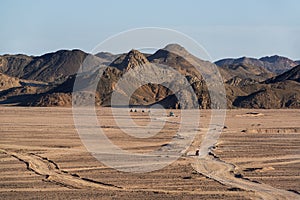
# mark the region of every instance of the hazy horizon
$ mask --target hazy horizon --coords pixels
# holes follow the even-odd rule
[[[249,58],[260,59],[264,57],[279,56],[288,58],[294,61],[300,61],[300,57],[299,59],[293,59],[289,57],[281,55],[274,54],[272,55],[265,55],[257,57],[255,57],[244,55],[237,57],[232,57],[232,56],[221,58],[214,60],[212,60],[212,62],[216,62],[221,60],[224,59],[237,59],[245,57]],[[35,55],[23,53],[18,53],[10,54],[8,53],[0,54],[0,56],[7,55],[25,55],[32,56],[36,57],[45,55],[45,54],[52,53],[63,50],[68,50],[70,51],[75,50],[79,50],[84,51],[81,49],[76,48],[72,49],[59,49],[52,51],[43,53],[43,54]],[[111,53],[116,55],[124,53],[128,53],[126,52],[117,52],[117,53],[106,51],[101,51],[104,53]],[[156,52],[145,51],[141,50],[137,49],[139,51],[146,54],[152,54]],[[90,52],[85,52],[88,53],[92,53]],[[99,52],[97,53],[102,53],[100,52]]]
[[[1,49],[0,54],[23,54],[36,56],[63,49],[79,49],[89,53],[99,43],[111,36],[130,29],[145,27],[159,27],[177,30],[193,38],[206,49],[214,61],[225,58],[251,57],[258,58],[266,56],[279,55],[295,60],[300,60],[299,54],[300,50],[300,26],[298,9],[300,2],[293,0],[285,1],[281,0],[273,1],[269,0],[263,1],[242,2],[235,0],[225,1],[191,1],[187,2],[173,1],[167,1],[161,2],[156,0],[144,3],[137,1],[126,2],[108,1],[103,2],[91,1],[87,3],[69,0],[62,2],[58,1],[42,2],[31,0],[25,2],[4,0],[1,4],[0,11],[3,22],[0,34]]]

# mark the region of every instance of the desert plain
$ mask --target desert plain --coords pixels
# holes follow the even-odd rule
[[[235,109],[226,111],[226,116],[219,139],[206,157],[200,159],[195,153],[209,127],[211,114],[211,110],[201,110],[199,127],[192,143],[179,159],[161,169],[145,173],[134,173],[119,171],[102,163],[92,156],[82,143],[75,127],[71,108],[57,107],[0,107],[0,199],[229,199],[300,199],[300,109],[269,109],[259,110]],[[166,121],[164,126],[160,133],[148,138],[135,138],[127,135],[118,127],[109,108],[97,108],[96,113],[106,135],[114,144],[129,152],[140,153],[146,153],[167,146],[169,141],[175,135],[180,122],[181,110],[173,110],[175,117],[165,117]],[[149,121],[149,113],[138,109],[136,113],[131,113],[131,117],[137,124],[146,125]],[[189,117],[192,122],[195,118],[191,110]]]

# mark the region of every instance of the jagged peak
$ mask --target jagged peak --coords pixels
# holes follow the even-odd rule
[[[138,51],[139,50],[131,49],[125,56],[123,55],[122,55],[112,62],[112,63],[110,66],[118,67],[117,68],[122,71],[127,71],[136,67],[139,66],[149,63],[148,59],[146,58],[144,54]]]

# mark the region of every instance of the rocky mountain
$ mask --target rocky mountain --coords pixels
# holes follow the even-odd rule
[[[219,66],[222,69],[226,70],[228,74],[232,75],[231,76],[230,79],[237,77],[241,79],[251,79],[257,81],[263,81],[274,76],[274,74],[266,69],[265,66],[264,62],[254,58],[240,57],[242,58],[234,59],[225,59],[215,62],[215,64]]]
[[[53,82],[64,81],[68,76],[76,74],[81,64],[87,55],[86,53],[80,50],[71,50],[73,51],[65,50],[61,50],[56,52],[34,57],[33,56],[19,55],[5,55],[0,57],[0,72],[15,77],[23,79],[39,81],[48,82]]]
[[[241,57],[239,58],[228,58],[222,59],[218,61],[215,62],[215,64],[221,67],[235,65],[242,65],[240,64],[255,66],[260,67],[264,67],[264,63],[258,59],[254,58],[245,57]]]
[[[267,80],[266,79],[266,83],[271,83],[282,82],[288,80],[292,80],[298,82],[300,82],[300,65],[297,66],[282,74],[275,77],[271,78]]]
[[[143,65],[150,63],[149,62],[146,57],[142,53],[138,51],[133,49],[129,53],[121,55],[110,64],[110,66],[115,67],[119,70],[122,71],[126,72],[130,70],[130,69],[134,69],[136,67]]]
[[[263,57],[259,59],[253,58],[243,57],[235,59],[232,58],[228,59],[223,59],[215,62],[215,64],[222,68],[229,70],[229,72],[235,74],[232,76],[237,76],[241,78],[243,78],[242,76],[256,80],[261,81],[266,77],[271,78],[269,77],[283,73],[296,66],[298,63],[288,58],[276,55],[272,56],[269,56]]]
[[[15,77],[11,77],[7,75],[0,73],[0,102],[3,104],[18,104],[23,101],[23,100],[28,98],[28,96],[33,95],[39,94],[37,93],[48,91],[50,87],[48,83],[43,82],[39,81],[20,79]]]
[[[6,90],[12,88],[16,87],[20,87],[21,85],[21,83],[19,79],[15,77],[11,77],[7,75],[0,73],[0,91]]]
[[[185,106],[180,105],[177,97],[184,95],[189,98],[194,98],[188,93],[181,93],[186,90],[183,80],[190,86],[196,95],[196,100],[203,109],[212,107],[206,79],[216,75],[213,69],[218,69],[223,79],[227,95],[227,108],[300,108],[300,88],[299,77],[300,65],[290,68],[297,63],[285,57],[274,56],[257,59],[244,57],[236,59],[225,59],[212,63],[198,58],[191,54],[183,47],[177,44],[170,44],[152,54],[144,54],[134,49],[126,53],[115,55],[107,52],[103,52],[93,55],[77,50],[63,50],[39,56],[13,55],[6,55],[0,56],[0,104],[11,105],[36,106],[72,106],[72,90],[88,90],[92,85],[96,85],[95,104],[101,106],[110,106],[112,92],[119,94],[122,98],[127,95],[126,91],[132,88],[137,88],[129,98],[131,106],[149,106],[158,103],[167,108],[186,108],[190,106],[188,102]],[[168,81],[168,85],[146,83],[148,79],[159,80],[163,77]],[[126,84],[118,84],[121,79],[130,74]],[[79,88],[73,89],[75,79],[80,82]],[[146,84],[138,86],[138,80],[145,80]],[[177,75],[168,75],[171,69],[176,71]],[[85,66],[79,73],[78,70],[80,66]],[[285,72],[277,75],[281,71]]]
[[[276,55],[272,56],[268,56],[260,58],[259,60],[264,62],[265,63],[264,66],[266,69],[277,74],[279,74],[283,73],[288,70],[298,65],[298,63],[288,58],[281,56]]]
[[[0,72],[8,75],[12,77],[14,77],[21,78],[24,73],[24,68],[34,59],[32,58],[34,57],[25,55],[19,54],[15,55],[6,55],[0,56]]]
[[[297,66],[282,74],[269,79],[263,82],[259,83],[255,83],[247,84],[241,87],[247,94],[237,96],[232,104],[234,107],[251,108],[300,108],[300,65]]]
[[[292,81],[286,81],[270,84],[259,84],[256,89],[251,91],[247,95],[239,96],[234,100],[233,105],[234,107],[243,108],[256,108],[269,109],[274,108],[272,109],[283,108],[300,108],[300,84],[296,82]]]

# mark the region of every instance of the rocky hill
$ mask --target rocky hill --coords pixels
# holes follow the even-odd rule
[[[0,91],[6,90],[12,88],[16,87],[20,87],[21,85],[21,83],[19,79],[15,77],[11,77],[7,75],[0,73]]]
[[[295,82],[300,82],[300,65],[297,66],[282,74],[271,78],[267,80],[266,79],[266,83],[271,83],[282,82],[288,80],[297,81]]]
[[[285,72],[298,65],[297,61],[294,61],[288,58],[276,55],[272,56],[268,56],[260,58],[260,59],[244,57],[233,59],[234,58],[227,59],[223,59],[215,62],[215,64],[223,68],[226,68],[230,70],[236,75],[234,76],[241,76],[241,74],[246,73],[246,74],[247,78],[261,79],[265,77],[269,76],[277,75]],[[238,69],[238,67],[239,67],[243,68],[237,71],[234,69]],[[247,76],[252,74],[250,73],[254,73],[252,77]]]
[[[258,108],[269,109],[274,108],[272,109],[281,108],[300,108],[300,85],[298,82],[290,81],[283,81],[285,82],[280,82],[272,84],[260,84],[257,89],[253,90],[246,95],[239,96],[233,101],[233,106],[241,108]]]
[[[274,76],[274,73],[273,73],[265,68],[265,66],[264,62],[257,59],[252,58],[242,57],[243,58],[233,59],[224,59],[216,62],[216,66],[217,65],[221,68],[226,70],[230,75],[231,73],[231,79],[235,77],[237,77],[243,79],[251,79],[257,81],[263,81]]]
[[[138,51],[133,49],[129,53],[121,55],[110,64],[110,66],[115,67],[119,70],[122,71],[126,72],[130,70],[130,69],[134,69],[136,67],[143,65],[150,63],[149,62],[146,57],[142,53]]]
[[[127,89],[137,87],[137,79],[153,78],[159,81],[159,76],[163,75],[169,81],[168,85],[171,89],[162,84],[145,84],[137,88],[129,98],[131,106],[149,106],[158,103],[167,108],[189,108],[180,105],[176,96],[182,95],[182,83],[180,77],[185,77],[184,79],[191,87],[195,94],[200,108],[211,108],[211,101],[205,79],[215,74],[212,69],[218,69],[223,79],[227,95],[227,108],[300,108],[300,88],[299,77],[300,65],[296,66],[294,61],[280,56],[274,56],[257,59],[244,57],[236,59],[224,59],[213,63],[202,60],[194,56],[178,44],[170,44],[152,54],[144,54],[134,49],[126,53],[116,55],[106,52],[100,52],[94,56],[79,50],[63,50],[39,56],[13,55],[6,55],[0,56],[0,104],[9,105],[38,106],[72,106],[72,95],[75,78],[81,82],[79,90],[84,90],[96,84],[95,104],[101,106],[110,106],[112,92],[114,91],[124,96]],[[128,73],[132,74],[125,88],[118,85],[118,81]],[[179,73],[178,77],[174,75],[168,79],[168,68],[172,69]],[[89,67],[78,73],[79,67],[87,63]],[[99,64],[107,67],[104,71]],[[151,68],[152,65],[159,66],[158,68]],[[279,71],[284,73],[276,75]]]
[[[277,74],[279,74],[284,73],[284,72],[289,70],[299,64],[297,62],[290,59],[282,56],[275,55],[273,56],[268,56],[260,58],[259,60],[264,62],[266,64],[264,65],[266,69]]]
[[[87,54],[80,50],[71,50],[73,51],[65,50],[61,50],[56,52],[34,57],[33,56],[19,55],[5,55],[0,57],[0,72],[1,72],[10,76],[19,78],[23,79],[39,81],[48,82],[53,82],[64,81],[68,76],[76,74],[81,64],[85,58]]]

